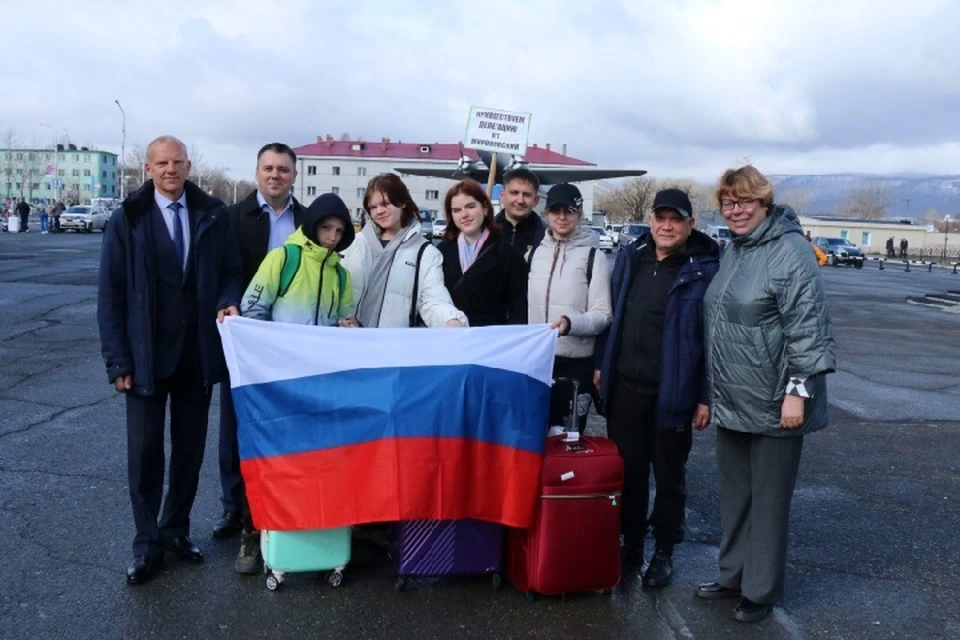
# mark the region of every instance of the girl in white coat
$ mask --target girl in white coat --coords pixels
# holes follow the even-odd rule
[[[419,210],[403,182],[395,174],[382,174],[370,179],[364,198],[364,208],[370,220],[344,254],[344,265],[352,275],[356,308],[355,316],[342,324],[369,327],[407,327],[421,320],[428,327],[467,326],[467,318],[453,303],[444,284],[441,253],[421,236],[421,227],[418,217]]]

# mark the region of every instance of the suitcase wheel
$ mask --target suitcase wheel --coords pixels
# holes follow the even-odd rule
[[[272,591],[276,591],[283,583],[283,577],[268,571],[265,581],[266,586],[268,590]]]
[[[492,577],[492,585],[494,590],[499,590],[502,585],[502,579],[500,573],[494,573]]]
[[[406,587],[407,583],[407,578],[403,576],[399,576],[394,586],[394,590],[398,593],[400,593],[404,591]]]
[[[333,588],[337,588],[341,586],[343,582],[343,573],[339,570],[334,570],[329,573],[327,580],[328,584]]]

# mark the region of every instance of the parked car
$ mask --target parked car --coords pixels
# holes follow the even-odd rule
[[[446,227],[446,223],[445,219],[439,218],[434,220],[432,226],[433,238],[441,238],[444,232]]]
[[[729,244],[732,239],[732,234],[727,226],[717,225],[710,225],[705,228],[704,233],[719,243],[721,240],[725,240]]]
[[[610,235],[613,242],[614,246],[619,246],[619,236],[624,224],[611,224],[606,227],[608,234]]]
[[[613,250],[613,241],[611,237],[603,227],[599,226],[589,226],[598,236],[599,242],[599,248],[606,253],[611,253]]]
[[[110,214],[106,209],[82,205],[75,205],[68,208],[60,217],[60,226],[63,231],[71,230],[89,233],[95,230],[105,231]]]
[[[842,264],[851,265],[858,269],[863,267],[864,261],[864,255],[861,249],[851,242],[843,238],[835,237],[817,237],[812,238],[812,242],[822,250],[827,256],[827,266],[838,266]]]
[[[619,235],[618,245],[622,249],[641,236],[649,232],[651,228],[648,224],[627,223],[623,225]]]
[[[431,239],[434,237],[433,233],[434,229],[433,224],[433,220],[427,211],[421,209],[420,213],[421,235],[427,239]]]

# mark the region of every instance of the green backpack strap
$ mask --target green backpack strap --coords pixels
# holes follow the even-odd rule
[[[346,286],[347,275],[346,271],[342,265],[338,263],[336,266],[336,270],[338,278],[338,296],[342,299]]]
[[[301,260],[301,246],[293,244],[284,244],[284,261],[282,267],[278,293],[278,297],[284,296],[288,290],[299,268]]]

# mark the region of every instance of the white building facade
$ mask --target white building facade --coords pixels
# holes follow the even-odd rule
[[[363,210],[363,199],[368,181],[374,176],[384,173],[399,173],[419,208],[429,212],[433,219],[444,217],[443,206],[446,193],[456,182],[451,179],[402,175],[402,169],[432,169],[453,173],[460,156],[457,144],[391,142],[388,138],[377,142],[353,140],[335,140],[331,136],[319,137],[316,143],[296,147],[298,176],[293,194],[306,206],[319,195],[330,192],[338,194],[350,210],[354,219],[359,220]],[[548,146],[544,147],[531,146],[525,158],[532,169],[562,166],[567,167],[591,167],[591,163],[557,153]],[[594,198],[592,183],[579,183],[578,187],[583,195],[586,216],[592,211]],[[546,198],[542,198],[537,210],[542,210]],[[467,155],[477,159],[475,152],[466,150]],[[499,203],[494,199],[494,206],[499,211]]]

